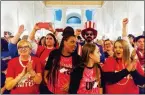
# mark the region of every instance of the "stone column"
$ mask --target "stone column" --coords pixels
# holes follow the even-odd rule
[[[85,9],[83,7],[81,10],[81,29],[85,28],[84,27],[85,19]]]
[[[66,14],[66,10],[67,10],[65,6],[63,9],[62,7],[62,17],[61,21],[63,29],[65,26],[66,28],[66,19],[67,21]]]

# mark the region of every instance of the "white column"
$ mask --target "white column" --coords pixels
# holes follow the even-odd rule
[[[85,19],[84,21],[85,15],[85,9],[83,7],[81,10],[81,29],[84,29],[84,27]]]
[[[61,21],[63,29],[65,26],[66,28],[66,19],[67,21],[66,16],[66,10],[68,10],[64,7],[63,9],[62,7],[62,17]]]

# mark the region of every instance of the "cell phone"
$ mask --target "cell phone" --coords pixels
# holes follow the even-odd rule
[[[47,22],[41,22],[37,23],[38,27],[41,28],[49,28],[50,26],[51,25]]]

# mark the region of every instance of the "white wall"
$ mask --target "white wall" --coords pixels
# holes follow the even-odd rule
[[[121,22],[123,18],[128,17],[129,19],[128,29],[129,31],[128,32],[133,34],[137,36],[138,35],[142,34],[142,32],[144,29],[144,1],[105,1],[105,5],[104,3],[103,7],[93,6],[94,7],[86,6],[75,6],[75,8],[81,9],[81,14],[82,24],[80,28],[84,29],[84,24],[86,20],[85,15],[84,9],[95,9],[94,13],[93,11],[94,18],[93,16],[93,20],[96,24],[96,28],[98,32],[98,34],[97,38],[101,39],[103,35],[112,39],[116,39],[119,36],[121,36],[121,29],[122,27]],[[59,24],[58,27],[65,27],[65,19],[64,19],[66,12],[64,12],[65,11],[70,8],[72,8],[72,6],[56,6],[58,7],[53,6],[45,7],[43,3],[42,5],[42,1],[1,1],[1,6],[2,4],[1,11],[1,34],[3,37],[3,31],[11,31],[14,35],[17,31],[20,24],[24,24],[26,29],[25,33],[23,34],[29,34],[31,31],[35,23],[41,21],[52,22],[54,25],[54,11],[52,10],[59,8],[63,10],[63,17],[61,22],[57,23]],[[37,32],[36,36],[38,37],[39,36],[45,35],[49,32],[43,29],[42,30]]]
[[[26,30],[23,34],[22,36],[26,34],[28,35],[32,30],[34,26],[35,23],[41,21],[41,22],[44,21],[44,8],[45,8],[41,1],[1,1],[2,8],[1,9],[1,28],[2,26],[1,31],[1,35],[3,38],[3,31],[9,31],[13,33],[13,36],[18,30],[19,25],[24,24]],[[41,35],[41,37],[43,33],[38,31],[39,32],[35,35]]]
[[[52,22],[53,26],[54,24],[54,13],[53,8],[49,8],[45,7],[44,10],[44,21],[47,22]],[[49,33],[51,32],[43,29],[44,33],[43,31],[43,35],[47,35],[45,34]]]
[[[119,36],[121,36],[122,22],[121,24],[122,19],[127,17],[129,19],[128,28],[128,33],[134,34],[136,36],[141,35],[143,30],[145,30],[140,27],[144,27],[144,1],[105,1],[107,2],[103,5],[102,10],[103,20],[102,18],[103,23],[102,25],[104,26],[101,26],[105,28],[103,28],[103,32],[106,36],[107,37],[114,39],[115,39]]]
[[[103,33],[104,31],[103,30],[104,26],[103,28],[103,24],[102,20],[103,22],[102,12],[102,8],[96,8],[96,11],[95,9],[93,16],[94,14],[93,21],[95,22],[96,26],[95,28],[98,32],[97,36],[95,40],[97,39],[101,39],[103,34],[105,33]]]
[[[71,16],[73,12],[73,16],[75,14],[79,15],[77,16],[80,17],[82,21],[81,20],[81,24],[71,24],[71,27],[72,25],[74,29],[81,28],[79,29],[84,29],[85,22],[87,21],[86,17],[85,16],[85,10],[87,9],[91,9],[95,10],[93,12],[93,16],[94,14],[93,20],[96,24],[96,27],[95,28],[99,31],[98,33],[98,37],[103,37],[99,35],[102,35],[102,29],[101,31],[102,27],[101,29],[102,21],[101,22],[102,18],[101,20],[102,13],[101,10],[101,6],[76,6],[75,5],[71,6],[67,5],[69,6],[65,5],[67,6],[56,6],[50,5],[52,6],[47,6],[46,10],[45,11],[45,21],[50,22],[52,22],[55,28],[65,28],[65,27],[70,25],[65,23],[67,22],[66,21],[70,14]],[[57,9],[62,9],[62,18],[60,22],[55,22],[55,14],[54,10]],[[62,38],[61,33],[59,33],[59,39],[60,37],[59,41]],[[45,34],[49,33],[46,30]]]
[[[4,31],[10,31],[11,33],[15,33],[13,32],[17,31],[18,25],[18,19],[17,14],[18,10],[17,12],[18,6],[17,7],[18,3],[17,1],[1,1],[1,34],[2,38],[4,34],[3,35]]]
[[[138,35],[142,34],[142,32],[144,29],[144,1],[129,1],[129,14],[128,15],[130,20],[129,27],[129,33],[133,32],[133,34]]]
[[[27,1],[29,2],[24,1],[20,1],[18,7],[18,16],[17,14],[18,20],[18,25],[21,26],[19,25],[24,24],[24,26],[26,30],[23,34],[22,36],[26,34],[29,34],[31,31],[34,25],[34,18],[33,13],[34,15],[33,2],[31,1]]]

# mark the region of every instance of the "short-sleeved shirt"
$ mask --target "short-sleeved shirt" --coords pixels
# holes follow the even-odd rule
[[[39,57],[41,62],[42,68],[43,71],[45,66],[45,65],[48,59],[50,52],[56,48],[48,49],[46,47],[39,45],[33,41],[31,41],[32,47],[32,52],[35,56]]]
[[[28,73],[26,73],[25,76],[22,77],[22,78],[17,84],[11,91],[11,94],[38,94],[39,92],[39,85],[34,82],[32,78],[29,78],[32,76]],[[23,63],[19,62],[19,57],[18,57],[11,59],[8,64],[7,75],[6,73],[6,78],[8,78],[12,77],[14,79],[21,73],[24,67],[28,62],[29,61],[23,61],[21,62]],[[33,65],[33,70],[37,73],[41,73],[42,71],[40,62],[39,58],[35,57],[31,57],[31,60],[33,60],[32,67]]]
[[[118,82],[113,84],[106,84],[106,93],[109,94],[137,94],[139,93],[139,89],[137,85],[135,84],[133,79],[131,75],[128,75],[126,76]],[[116,60],[116,59],[112,57],[108,57],[110,58],[107,58],[102,68],[104,72],[118,72],[126,68],[126,65],[123,63],[122,63],[121,59]],[[137,61],[137,66],[136,68],[138,72],[142,75],[144,74],[144,73],[139,63]]]
[[[65,88],[65,86],[69,86],[70,82],[70,74],[72,70],[72,56],[66,56],[68,57],[64,56],[61,56],[60,63],[60,67],[58,71],[58,75],[57,80],[55,83],[57,83],[55,85],[55,89],[54,89],[51,81],[48,82],[48,89],[52,92],[56,94],[67,94],[68,92],[68,90],[64,90]]]
[[[96,68],[91,68],[85,67],[83,74],[83,77],[80,83],[80,86],[78,92],[80,94],[99,94],[99,81],[97,81],[97,78],[96,75],[97,77],[96,73],[97,75],[96,70],[97,72]]]

